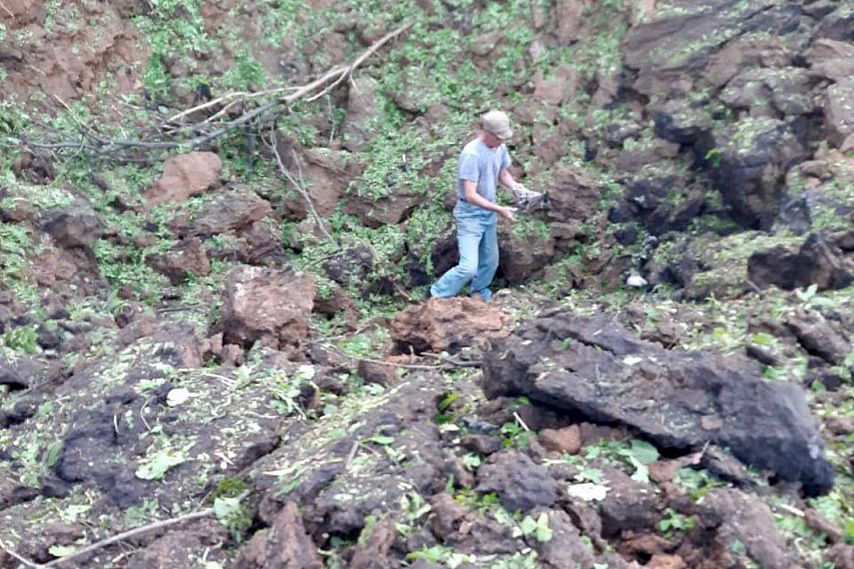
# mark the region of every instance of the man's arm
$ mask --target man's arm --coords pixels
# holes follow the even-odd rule
[[[495,212],[508,221],[516,221],[513,213],[516,209],[502,206],[496,203],[491,202],[477,193],[477,183],[469,180],[463,180],[463,186],[465,197],[467,202],[487,210]]]
[[[516,189],[516,187],[520,185],[515,180],[510,172],[508,168],[502,168],[499,173],[499,182],[506,187],[512,190]]]

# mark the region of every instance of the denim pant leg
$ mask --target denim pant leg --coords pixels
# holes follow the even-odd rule
[[[431,296],[443,298],[455,296],[463,289],[465,285],[476,276],[478,268],[479,246],[483,230],[482,225],[477,217],[462,217],[457,219],[457,236],[460,259],[459,264],[446,272],[430,289]]]
[[[477,272],[471,283],[471,294],[482,293],[485,299],[488,300],[486,290],[494,278],[499,262],[499,252],[497,236],[497,220],[494,215],[485,217],[481,222],[483,231],[479,247],[479,262]]]

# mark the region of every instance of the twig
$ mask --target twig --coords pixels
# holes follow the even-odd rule
[[[1,2],[0,3],[0,8],[2,8],[11,18],[15,18],[15,14]]]
[[[32,562],[16,553],[16,552],[8,548],[0,541],[0,546],[3,550],[14,558],[28,567],[35,568],[40,568],[44,565],[37,564]]]
[[[530,429],[517,412],[514,411],[513,415],[520,425],[526,432],[530,432]]]
[[[347,78],[350,78],[354,70],[369,57],[387,42],[401,34],[412,26],[411,22],[385,35],[376,42],[350,65],[344,71],[337,80],[328,86],[321,92],[307,99],[308,103],[326,94]]]
[[[291,183],[302,196],[308,205],[309,211],[318,227],[324,235],[337,249],[339,245],[325,227],[321,218],[314,207],[313,203],[304,185],[298,158],[294,151],[294,158],[299,170],[300,181],[297,181],[285,166],[278,148],[278,142],[275,130],[275,122],[271,126],[271,146],[274,152],[279,169],[282,173]]]
[[[376,364],[406,369],[425,370],[443,370],[452,369],[460,367],[476,367],[481,364],[478,362],[461,362],[439,359],[444,363],[431,365],[421,364],[407,364],[387,361],[364,357],[355,356],[330,346],[321,344],[320,347],[336,353],[342,356],[355,361],[363,361]]]
[[[181,523],[214,515],[213,506],[205,509],[166,520],[155,522],[126,531],[92,544],[67,556],[56,559],[44,564],[37,564],[22,557],[13,551],[0,544],[5,551],[27,566],[36,569],[54,567],[93,552],[104,547],[150,531],[167,527]],[[238,497],[239,501],[248,496],[249,491],[245,491]]]
[[[346,458],[344,465],[344,470],[347,471],[355,457],[360,446],[360,441],[356,440],[353,444]]]

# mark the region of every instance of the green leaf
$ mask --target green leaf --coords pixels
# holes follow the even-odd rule
[[[548,516],[544,511],[538,518],[536,524],[536,528],[534,536],[539,542],[544,543],[550,541],[553,535],[553,533],[548,524]]]
[[[54,545],[49,548],[49,553],[55,557],[61,558],[62,557],[67,557],[75,553],[76,549],[75,547],[58,545]]]
[[[642,464],[646,465],[657,461],[660,455],[656,447],[645,441],[635,439],[631,441],[631,447],[630,451],[632,457]]]
[[[527,515],[520,524],[520,527],[524,535],[529,535],[535,531],[537,527],[537,523],[534,519]]]
[[[383,435],[375,435],[365,439],[365,442],[372,442],[381,445],[386,446],[391,444],[395,441],[394,437]]]
[[[649,470],[647,466],[639,461],[633,456],[631,456],[630,459],[632,463],[636,470],[630,477],[634,480],[643,483],[649,483]]]
[[[448,394],[441,399],[437,406],[439,412],[443,413],[452,405],[454,401],[461,397],[461,393],[454,392]]]
[[[135,473],[138,478],[145,480],[158,480],[162,478],[168,470],[175,466],[179,465],[186,461],[187,457],[179,450],[175,450],[166,448],[159,451],[152,457],[141,463]]]
[[[237,498],[227,498],[221,497],[215,499],[213,508],[216,518],[225,525],[236,515],[240,515],[240,500]]]

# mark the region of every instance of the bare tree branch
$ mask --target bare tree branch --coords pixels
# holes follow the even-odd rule
[[[72,117],[81,129],[81,139],[76,141],[39,141],[26,138],[8,137],[0,141],[0,145],[57,151],[73,149],[100,157],[127,158],[127,152],[169,150],[179,148],[197,149],[233,130],[249,124],[261,122],[261,127],[265,126],[266,120],[260,121],[266,115],[281,107],[288,108],[298,100],[305,98],[310,102],[325,95],[345,80],[352,77],[353,72],[381,47],[410,28],[412,24],[406,24],[380,38],[350,64],[336,65],[314,80],[304,85],[278,88],[249,93],[235,92],[180,112],[165,120],[158,135],[168,139],[154,140],[107,140],[100,138],[91,127],[83,124],[72,113]],[[277,96],[227,122],[219,122],[235,105],[272,96]],[[215,108],[222,105],[212,116],[199,123],[181,124],[182,120],[194,112]],[[181,140],[179,133],[186,130],[194,135],[189,138]],[[70,112],[72,111],[63,100],[58,101]]]

